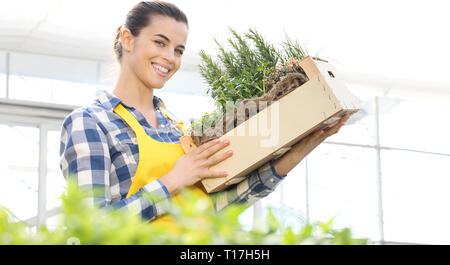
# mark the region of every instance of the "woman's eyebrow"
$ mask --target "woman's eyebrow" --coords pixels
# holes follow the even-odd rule
[[[166,36],[163,34],[155,34],[152,36],[158,36],[164,39],[168,42],[170,42],[170,39]],[[183,45],[179,45],[176,47],[180,47],[184,49],[185,49],[185,46]]]

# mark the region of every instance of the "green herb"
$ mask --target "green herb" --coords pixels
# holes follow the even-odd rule
[[[261,97],[269,92],[276,83],[285,75],[290,72],[296,71],[301,72],[300,68],[292,67],[292,62],[297,62],[307,56],[306,53],[298,42],[291,39],[286,35],[286,39],[282,44],[282,49],[278,50],[274,45],[266,41],[261,34],[254,29],[249,29],[245,34],[238,34],[235,30],[230,28],[231,37],[226,42],[227,46],[214,39],[219,51],[215,59],[202,50],[199,53],[201,60],[199,67],[200,73],[208,85],[206,93],[214,99],[216,108],[212,114],[206,114],[193,124],[191,130],[194,129],[197,135],[201,135],[209,127],[206,125],[214,126],[219,119],[227,112],[227,104],[237,105],[244,100]],[[213,122],[206,124],[205,122]]]

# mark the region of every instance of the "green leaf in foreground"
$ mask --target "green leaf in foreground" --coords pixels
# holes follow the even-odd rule
[[[98,244],[367,244],[367,239],[357,239],[352,237],[351,230],[346,228],[340,230],[332,228],[332,220],[325,223],[306,224],[297,230],[291,227],[280,230],[280,221],[273,212],[269,209],[265,225],[267,229],[263,230],[245,229],[238,220],[240,215],[248,205],[238,204],[231,205],[218,213],[208,207],[208,202],[197,197],[193,194],[186,191],[183,192],[187,202],[185,206],[168,209],[181,227],[182,233],[178,234],[153,226],[127,211],[94,207],[87,204],[85,198],[91,194],[78,188],[74,182],[69,181],[66,191],[62,197],[62,212],[56,226],[49,227],[43,226],[36,229],[31,229],[24,223],[17,220],[10,211],[0,206],[0,244],[85,244],[89,245]],[[158,200],[150,196],[148,200]]]

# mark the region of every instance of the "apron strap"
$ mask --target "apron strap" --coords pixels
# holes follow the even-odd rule
[[[119,103],[114,109],[114,113],[115,111],[121,118],[125,120],[125,121],[132,129],[135,133],[138,138],[141,138],[146,136],[145,130],[144,129],[137,120],[123,105]]]
[[[175,122],[179,128],[183,133],[185,135],[187,135],[187,133],[184,128],[184,122],[181,120],[177,120],[171,116],[165,108],[164,104],[162,102],[160,108],[166,117],[166,118]]]

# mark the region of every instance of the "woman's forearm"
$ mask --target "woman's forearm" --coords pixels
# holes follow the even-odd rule
[[[288,174],[295,166],[297,166],[310,151],[306,153],[307,150],[304,149],[305,143],[304,141],[300,141],[300,142],[294,145],[290,150],[280,157],[273,162],[274,167],[276,171],[280,176],[284,176]]]
[[[274,161],[274,166],[277,173],[282,176],[286,175],[289,172],[296,166],[313,150],[328,137],[338,132],[348,119],[350,115],[346,114],[342,116],[339,122],[331,127],[324,128],[314,132],[307,136],[297,143],[293,145],[291,149],[286,153],[282,156]]]

